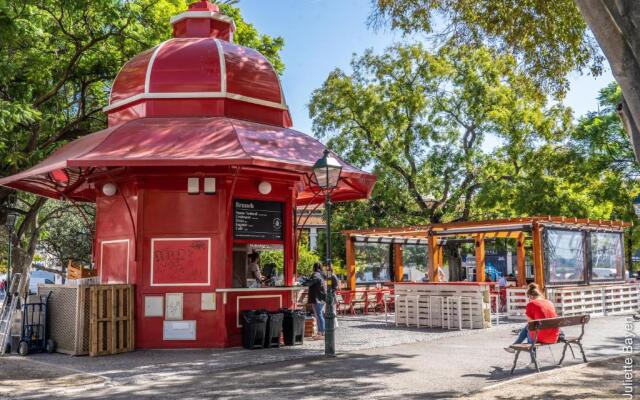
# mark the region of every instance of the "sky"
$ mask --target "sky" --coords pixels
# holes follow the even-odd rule
[[[346,71],[350,71],[350,62],[354,53],[360,55],[368,48],[372,48],[377,52],[382,52],[387,47],[403,39],[399,33],[386,30],[377,32],[367,26],[367,19],[371,10],[370,0],[241,0],[237,5],[241,9],[244,20],[255,25],[260,33],[284,37],[285,45],[281,53],[286,70],[281,78],[286,100],[293,118],[294,127],[303,132],[312,134],[311,123],[307,107],[313,90],[320,87],[330,72],[336,68],[340,68]],[[580,116],[589,111],[597,111],[597,92],[614,79],[607,68],[602,75],[596,78],[575,73],[570,76],[571,88],[564,103],[574,109],[574,116]]]

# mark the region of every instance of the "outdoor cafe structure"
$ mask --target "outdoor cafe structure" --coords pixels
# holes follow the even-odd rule
[[[233,43],[235,23],[212,3],[201,1],[191,4],[187,11],[171,18],[173,37],[131,59],[124,65],[112,85],[107,113],[109,127],[71,142],[34,167],[0,180],[0,184],[49,198],[96,203],[94,262],[102,284],[125,283],[135,285],[135,338],[136,348],[203,347],[226,347],[240,344],[240,312],[249,309],[274,310],[292,305],[296,288],[296,207],[325,201],[311,172],[315,162],[324,155],[325,147],[313,138],[291,129],[292,122],[277,73],[261,53]],[[249,288],[254,283],[247,271],[247,254],[264,249],[283,252],[278,286]],[[334,202],[368,198],[376,178],[341,161],[342,175],[331,197]]]
[[[560,314],[570,315],[585,312],[593,314],[621,313],[637,310],[639,305],[639,287],[637,283],[629,282],[625,275],[624,228],[630,226],[628,222],[546,216],[446,223],[418,226],[343,231],[346,241],[346,263],[349,288],[355,291],[357,270],[356,251],[358,246],[374,243],[390,245],[391,275],[396,290],[404,285],[420,285],[424,283],[403,282],[403,248],[408,245],[425,246],[427,250],[427,271],[430,282],[424,285],[485,285],[498,286],[495,282],[487,283],[485,242],[497,239],[510,239],[515,245],[516,254],[515,281],[506,291],[507,312],[512,315],[522,314],[526,299],[524,295],[525,287],[528,281],[535,281],[557,305]],[[464,278],[465,282],[442,282],[438,270],[443,268],[445,263],[444,247],[472,242],[475,265],[475,274]],[[527,273],[528,258],[532,260],[532,274]],[[456,276],[463,277],[465,273],[459,271]],[[451,265],[447,268],[452,276],[451,269],[456,267]]]

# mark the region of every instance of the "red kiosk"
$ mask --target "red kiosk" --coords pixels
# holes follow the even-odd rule
[[[226,347],[240,344],[239,312],[246,309],[274,309],[292,305],[296,267],[295,206],[324,201],[313,182],[311,168],[325,149],[321,142],[289,128],[292,124],[278,76],[266,58],[254,50],[233,44],[234,22],[211,3],[202,1],[189,5],[189,10],[171,19],[174,37],[126,62],[113,83],[108,112],[108,128],[71,142],[37,165],[25,171],[0,180],[0,184],[55,199],[96,202],[94,261],[102,283],[128,283],[136,286],[136,348],[201,347]],[[281,286],[248,288],[247,254],[263,247],[284,251]],[[331,196],[335,202],[367,198],[376,178],[341,161],[343,168],[341,181]]]

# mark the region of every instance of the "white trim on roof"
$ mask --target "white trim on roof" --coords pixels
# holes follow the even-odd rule
[[[236,31],[236,26],[234,20],[230,17],[223,14],[209,11],[187,11],[170,18],[170,23],[173,25],[178,22],[184,19],[189,18],[201,18],[212,19],[217,20],[223,22],[230,23],[232,27],[232,30]]]
[[[227,80],[226,65],[226,61],[222,44],[219,39],[213,38],[214,41],[217,48],[219,61],[220,62],[221,92],[223,93],[227,93]]]
[[[232,93],[226,92],[167,92],[165,93],[141,93],[113,103],[103,108],[103,111],[107,112],[112,110],[134,102],[145,99],[178,99],[201,98],[226,98],[283,110],[289,110],[287,105],[270,101]]]
[[[163,42],[157,46],[156,46],[148,63],[145,78],[144,92],[149,94],[150,88],[150,79],[154,62],[159,52],[164,45],[166,43],[170,41],[171,39],[168,40]]]

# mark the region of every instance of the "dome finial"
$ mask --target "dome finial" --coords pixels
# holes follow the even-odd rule
[[[173,26],[173,37],[180,38],[213,37],[232,42],[235,29],[235,25],[233,19],[223,14],[218,6],[206,0],[202,0],[189,5],[188,10],[171,18],[170,22]]]

